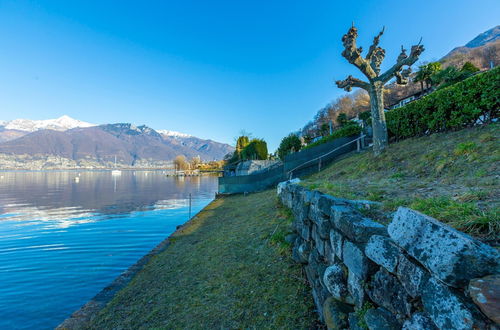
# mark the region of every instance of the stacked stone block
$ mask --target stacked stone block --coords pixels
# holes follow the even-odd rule
[[[296,182],[282,182],[278,186],[278,195],[283,204],[292,210],[294,217],[293,228],[297,235],[293,245],[293,259],[304,266],[319,316],[330,329],[498,329],[500,314],[498,297],[500,278],[500,257],[497,250],[428,216],[404,207],[399,207],[388,227],[363,215],[362,209],[372,207],[374,202],[346,200],[306,189]]]

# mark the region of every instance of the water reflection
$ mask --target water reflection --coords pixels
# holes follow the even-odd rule
[[[186,177],[181,180],[174,177],[166,177],[162,171],[122,171],[121,176],[112,176],[110,171],[83,172],[67,171],[52,172],[0,172],[0,329],[51,329],[77,309],[171,233],[188,218],[188,195],[193,195],[193,213],[197,212],[212,200],[217,189],[217,177]]]
[[[179,178],[166,176],[163,171],[123,171],[120,176],[112,176],[109,171],[82,172],[61,171],[59,172],[3,172],[0,184],[0,219],[19,220],[36,219],[42,221],[54,221],[61,220],[61,227],[88,220],[78,219],[92,217],[93,221],[103,219],[98,215],[113,215],[128,214],[135,211],[143,211],[155,209],[174,209],[186,205],[189,194],[197,195],[201,193],[203,198],[210,198],[213,193],[214,178],[198,177]]]

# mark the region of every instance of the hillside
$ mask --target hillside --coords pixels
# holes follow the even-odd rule
[[[500,136],[499,124],[492,125],[404,140],[390,145],[387,151],[377,159],[370,150],[359,154],[352,154],[348,157],[335,163],[320,173],[311,176],[302,182],[305,186],[340,197],[355,199],[365,199],[382,202],[384,210],[391,211],[400,205],[406,205],[447,223],[458,229],[486,240],[498,243],[500,230],[499,203],[500,198],[499,179],[500,151],[497,146]]]
[[[17,168],[27,166],[32,166],[36,161],[39,167],[43,168],[52,167],[87,167],[110,166],[114,161],[115,155],[119,164],[125,166],[157,166],[156,162],[169,162],[179,155],[183,155],[189,158],[199,156],[206,161],[219,160],[232,151],[232,147],[228,145],[209,140],[205,140],[190,136],[182,136],[162,135],[153,129],[146,126],[119,123],[97,126],[72,128],[64,131],[44,129],[34,131],[0,144],[0,168]],[[56,160],[47,160],[47,157],[56,157]],[[13,130],[7,130],[12,135]]]
[[[491,64],[497,67],[500,63],[500,24],[480,34],[463,46],[457,47],[451,51],[440,60],[445,66],[453,65],[459,67],[463,65],[467,61],[471,62],[481,69],[489,69]]]

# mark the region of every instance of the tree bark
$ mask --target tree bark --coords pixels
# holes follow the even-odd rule
[[[385,119],[384,107],[383,100],[383,83],[379,81],[380,82],[373,82],[369,90],[371,109],[372,120],[373,136],[373,148],[375,155],[379,155],[388,145],[388,140],[387,127]]]

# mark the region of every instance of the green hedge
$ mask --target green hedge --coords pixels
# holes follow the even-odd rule
[[[498,67],[485,73],[479,74],[441,90],[436,91],[429,95],[398,109],[391,110],[386,113],[386,118],[389,135],[397,140],[443,131],[458,129],[473,125],[482,116],[489,117],[489,119],[498,118],[500,107],[500,95],[499,91],[500,81],[500,69]]]
[[[331,135],[323,137],[323,138],[315,142],[310,144],[302,149],[306,149],[311,148],[342,137],[346,137],[360,134],[361,132],[361,127],[356,123],[350,123],[345,126],[341,128],[334,131]]]

